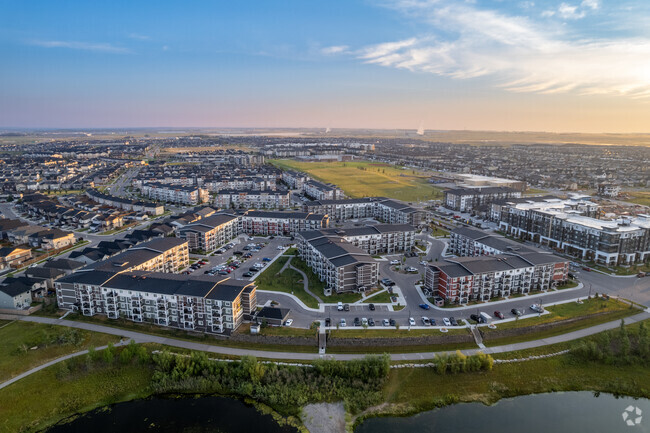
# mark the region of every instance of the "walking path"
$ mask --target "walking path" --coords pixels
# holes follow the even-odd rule
[[[263,358],[301,360],[313,360],[322,357],[317,353],[300,353],[269,351],[213,345],[164,337],[126,330],[102,325],[43,317],[27,316],[0,315],[0,319],[7,320],[19,320],[64,326],[121,336],[133,340],[137,343],[155,343],[182,348],[235,356],[243,356],[248,355]],[[460,350],[465,354],[470,355],[480,352],[492,354],[508,352],[527,349],[574,340],[598,333],[607,330],[617,328],[620,324],[620,319],[595,326],[549,338],[482,349],[474,349]],[[451,352],[423,352],[417,353],[389,354],[392,361],[406,361],[430,359],[441,353],[453,353]],[[367,354],[328,354],[327,358],[339,360],[350,360],[364,358]],[[625,319],[625,323],[630,324],[645,320],[650,318],[650,313],[643,312]]]
[[[23,378],[43,369],[60,362],[68,359],[87,354],[88,350],[81,351],[66,355],[55,359],[39,366],[29,370],[10,379],[0,384],[0,389],[10,385],[15,382]],[[116,344],[115,343],[115,347],[124,345],[128,343],[128,340],[123,340]],[[109,346],[102,346],[95,349],[97,350],[102,350],[107,348]]]
[[[319,303],[319,304],[323,304],[324,302],[321,298],[309,290],[309,283],[307,275],[301,270],[297,268],[292,265],[288,266],[293,270],[299,273],[300,273],[303,278],[303,288],[305,292],[316,299]],[[292,260],[290,259],[289,259],[288,263]]]

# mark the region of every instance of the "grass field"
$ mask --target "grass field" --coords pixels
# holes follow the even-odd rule
[[[80,351],[92,346],[96,347],[118,342],[119,338],[115,336],[82,330],[72,329],[66,327],[26,322],[16,321],[0,328],[0,382],[11,378],[32,368],[36,367],[56,358],[72,353]]]
[[[259,290],[277,291],[290,293],[296,296],[309,307],[314,308],[318,308],[319,302],[304,290],[303,285],[303,278],[301,274],[292,269],[288,268],[278,275],[278,273],[290,257],[280,257],[261,273],[255,280]],[[293,258],[292,262],[297,258]]]
[[[150,394],[149,385],[151,381],[152,371],[149,367],[136,364],[128,365],[114,364],[110,366],[101,366],[88,371],[84,368],[70,368],[68,372],[64,372],[64,363],[60,363],[33,374],[7,387],[0,392],[0,433],[14,433],[32,431],[40,431],[44,428],[76,413],[85,412],[100,407],[123,401],[146,397]],[[84,362],[81,358],[76,362]]]
[[[389,294],[387,290],[384,291],[370,297],[367,299],[362,302],[364,303],[391,303],[391,297],[390,292]]]
[[[571,332],[604,323],[621,319],[633,315],[640,313],[640,309],[632,308],[627,304],[613,299],[607,301],[600,299],[585,300],[583,304],[571,303],[562,304],[547,308],[550,314],[503,323],[495,322],[497,328],[493,330],[486,327],[481,328],[485,336],[484,344],[488,347],[540,339]],[[506,329],[516,328],[519,327],[531,327],[531,333],[508,337],[490,339],[490,334]],[[569,319],[580,318],[579,320],[542,331],[536,332],[535,326]]]
[[[624,201],[626,201],[646,206],[650,206],[650,191],[625,191],[625,193],[631,197],[628,199]]]
[[[399,169],[392,165],[382,163],[360,162],[302,162],[291,160],[272,160],[271,163],[283,169],[304,171],[320,181],[337,184],[349,197],[356,198],[374,196],[383,196],[404,201],[414,201],[436,199],[442,199],[441,190],[428,183],[429,176],[426,172]]]

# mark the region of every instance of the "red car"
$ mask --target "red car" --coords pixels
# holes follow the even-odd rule
[[[504,314],[499,311],[494,311],[494,316],[499,318],[500,319],[504,319]]]

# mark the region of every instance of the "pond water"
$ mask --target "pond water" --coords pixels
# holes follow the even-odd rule
[[[262,414],[253,407],[239,400],[221,397],[201,397],[176,399],[155,398],[121,403],[87,413],[68,423],[51,427],[46,433],[113,433],[117,432],[122,433],[246,433],[250,432],[293,433],[297,431],[294,427],[279,426],[272,416]]]
[[[567,392],[563,393],[537,394],[502,400],[490,407],[479,403],[459,404],[421,413],[410,417],[392,417],[367,419],[355,429],[355,433],[385,433],[402,432],[425,433],[429,432],[442,433],[484,433],[521,431],[527,433],[574,433],[578,432],[597,433],[616,433],[620,432],[641,433],[650,433],[650,399],[617,398],[609,394],[601,394],[597,396],[590,392]]]

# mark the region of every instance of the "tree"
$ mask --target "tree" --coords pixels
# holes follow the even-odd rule
[[[623,319],[621,319],[621,324],[619,330],[619,335],[621,351],[621,354],[624,359],[628,359],[630,352],[630,345],[631,347],[630,341],[625,324]]]
[[[638,339],[638,353],[642,358],[647,359],[650,352],[650,340],[648,335],[648,331],[644,321],[642,321],[639,326]]]

